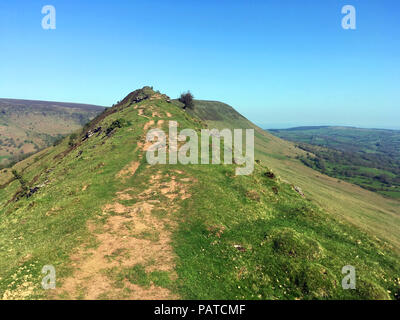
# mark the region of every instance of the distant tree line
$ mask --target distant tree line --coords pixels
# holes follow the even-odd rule
[[[299,156],[298,159],[307,166],[319,171],[324,174],[351,182],[372,191],[400,191],[400,161],[393,159],[390,155],[386,155],[373,153],[366,153],[346,151],[342,151],[301,143],[296,146],[307,152],[305,156]]]

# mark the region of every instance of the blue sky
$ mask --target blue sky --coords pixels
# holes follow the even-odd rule
[[[78,102],[110,106],[135,89],[149,84],[174,98],[189,88],[197,98],[222,101],[232,105],[245,116],[265,128],[287,127],[301,125],[351,125],[365,127],[400,128],[400,2],[396,0],[322,0],[266,0],[262,1],[242,0],[195,1],[145,0],[82,1],[68,0],[16,0],[0,2],[0,97]],[[348,3],[357,9],[357,30],[344,30],[341,26],[341,7]],[[56,8],[57,30],[42,30],[42,6],[51,4]]]

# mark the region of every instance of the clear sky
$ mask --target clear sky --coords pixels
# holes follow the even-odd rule
[[[246,117],[265,128],[287,127],[301,125],[352,125],[366,127],[400,128],[400,0],[229,0],[187,0],[181,1],[159,0],[99,0],[95,1],[57,0],[14,0],[0,2],[0,97],[89,103],[109,106],[139,87],[149,85],[175,98],[183,91],[190,89],[196,98],[223,101],[233,106]],[[344,30],[341,25],[342,16],[341,9],[346,3],[356,7],[357,30]],[[42,30],[42,6],[51,4],[56,8],[56,30]]]

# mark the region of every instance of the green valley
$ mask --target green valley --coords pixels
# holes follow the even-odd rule
[[[307,153],[299,158],[304,164],[327,175],[353,183],[367,189],[389,197],[400,198],[400,131],[377,129],[364,129],[348,127],[301,127],[283,130],[270,130],[270,132],[284,139],[294,142]]]

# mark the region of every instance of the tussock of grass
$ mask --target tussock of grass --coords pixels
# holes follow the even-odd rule
[[[125,268],[122,270],[113,269],[108,271],[108,276],[114,279],[116,287],[123,287],[123,281],[129,281],[130,283],[138,285],[147,288],[152,285],[165,288],[171,288],[172,282],[171,278],[169,273],[165,271],[158,271],[146,272],[145,266],[141,264],[137,264],[129,268]]]
[[[318,242],[306,236],[300,234],[294,230],[290,228],[284,228],[274,232],[271,236],[273,250],[277,253],[292,257],[298,258],[315,259],[321,257],[323,254],[323,250]]]

